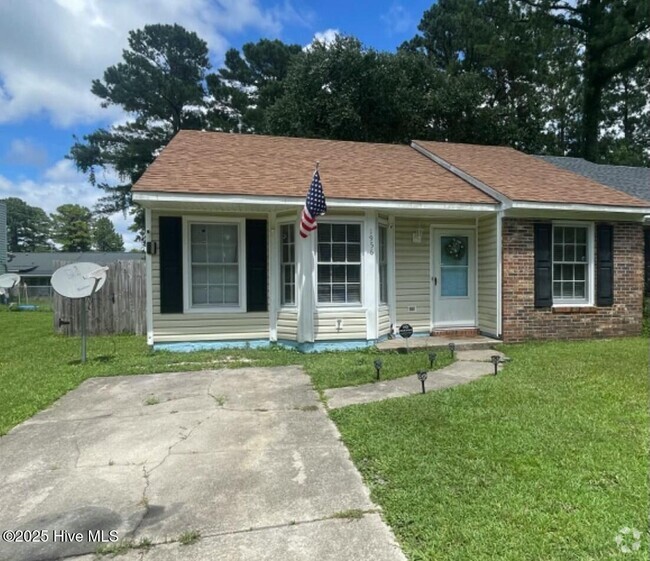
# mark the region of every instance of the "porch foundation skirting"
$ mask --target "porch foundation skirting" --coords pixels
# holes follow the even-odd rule
[[[299,343],[295,341],[284,340],[272,341],[265,339],[214,341],[170,342],[155,343],[153,347],[154,351],[186,352],[201,351],[214,351],[226,349],[256,349],[269,348],[273,346],[278,346],[306,353],[355,350],[371,347],[388,338],[382,337],[376,340],[342,340],[320,341],[305,343]]]
[[[534,224],[540,220],[517,218],[504,218],[502,233],[503,301],[503,340],[508,343],[536,339],[572,339],[640,335],[642,328],[644,269],[644,257],[643,228],[641,223],[625,222],[612,222],[613,228],[613,304],[609,306],[566,306],[535,307],[534,291],[535,273],[534,250]]]

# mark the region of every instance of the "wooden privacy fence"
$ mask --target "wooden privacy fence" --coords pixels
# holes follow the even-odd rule
[[[54,293],[54,331],[68,335],[80,335],[81,307],[84,301],[88,307],[87,324],[87,334],[98,335],[127,333],[141,335],[146,334],[146,262],[139,260],[123,260],[108,264],[107,279],[102,289],[91,297],[86,299],[68,299]],[[55,270],[70,263],[56,260],[53,265]],[[60,322],[71,322],[66,325]]]

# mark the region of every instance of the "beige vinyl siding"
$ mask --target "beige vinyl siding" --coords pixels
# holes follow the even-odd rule
[[[493,215],[479,219],[477,235],[478,261],[478,326],[481,331],[487,334],[496,335],[497,331],[497,216]]]
[[[367,339],[367,334],[366,311],[362,309],[341,310],[337,311],[335,310],[329,311],[325,309],[319,309],[314,315],[314,334],[315,340],[352,340]],[[338,320],[341,320],[340,329],[338,327]]]
[[[416,332],[429,332],[431,322],[430,281],[430,222],[416,219],[406,219],[397,217],[395,221],[395,273],[396,295],[396,320],[397,326],[408,322]],[[421,229],[422,234],[420,243],[413,243],[413,234],[417,229]],[[416,311],[408,311],[411,306],[415,307]]]
[[[204,341],[227,340],[256,339],[267,339],[269,335],[269,312],[255,312],[251,313],[198,313],[176,314],[154,314],[154,342],[177,341]]]
[[[152,268],[153,332],[154,343],[161,342],[208,341],[254,339],[269,339],[269,312],[240,313],[196,312],[181,314],[160,314],[160,267],[159,252],[151,258]],[[161,212],[151,211],[152,221],[150,227],[152,240],[159,242],[158,220],[160,216],[183,216],[189,213],[173,212]],[[191,216],[201,216],[199,213]],[[223,216],[233,216],[231,213]]]
[[[278,312],[277,319],[277,338],[280,340],[284,340],[297,341],[297,309],[283,309]]]
[[[406,218],[396,217],[395,224],[395,272],[396,294],[396,326],[408,322],[416,332],[429,332],[431,327],[431,249],[430,245],[431,227],[451,228],[475,227],[475,219],[447,219],[443,217],[429,218]],[[419,228],[422,232],[421,241],[417,243],[413,241],[413,235]],[[414,312],[408,310],[412,306],[417,310]]]
[[[388,305],[380,304],[378,311],[378,333],[379,337],[387,335],[390,331],[390,317]]]

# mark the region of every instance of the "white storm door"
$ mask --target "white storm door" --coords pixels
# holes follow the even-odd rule
[[[432,239],[432,264],[432,295],[432,322],[434,328],[457,327],[472,327],[476,325],[475,250],[474,238],[475,234],[473,230],[464,230],[434,229]]]

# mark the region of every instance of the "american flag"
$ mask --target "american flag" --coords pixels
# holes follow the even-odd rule
[[[300,227],[300,234],[302,238],[306,238],[310,232],[317,228],[316,220],[319,215],[325,214],[327,207],[325,197],[318,170],[316,170],[313,177],[306,199],[305,205],[302,212]]]

